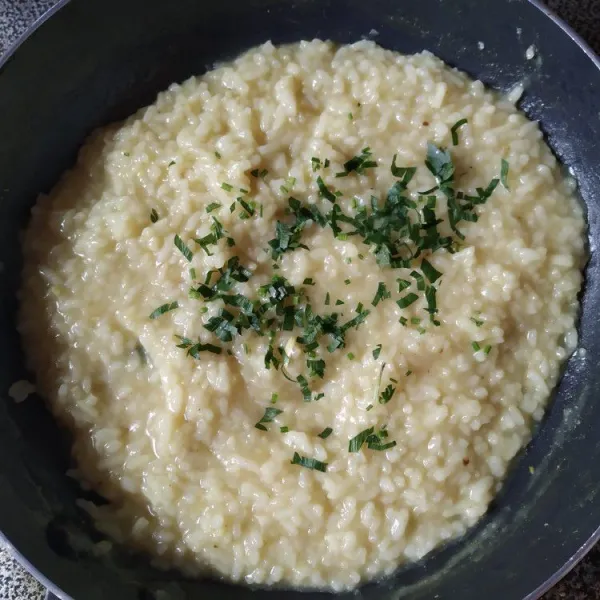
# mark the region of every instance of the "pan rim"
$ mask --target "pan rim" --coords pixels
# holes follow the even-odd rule
[[[589,552],[600,540],[600,523],[598,527],[589,537],[560,568],[523,598],[523,600],[537,600],[559,582],[579,564]],[[592,62],[600,72],[600,57],[580,34],[570,25],[544,4],[542,0],[526,0],[566,34],[584,53]],[[55,5],[46,11],[24,30],[0,57],[0,74],[21,46],[43,25],[64,7],[69,4],[72,0],[58,0]],[[0,540],[9,548],[13,558],[41,584],[46,588],[47,592],[53,594],[60,600],[75,600],[57,586],[25,557],[0,530]]]

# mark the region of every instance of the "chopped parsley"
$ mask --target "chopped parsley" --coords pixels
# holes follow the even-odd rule
[[[356,435],[356,436],[349,441],[348,451],[351,453],[359,452],[363,445],[367,440],[374,432],[374,427],[370,427]]]
[[[371,168],[375,168],[378,166],[376,161],[372,160],[372,153],[369,147],[363,149],[359,155],[355,156],[343,164],[344,171],[342,172],[336,173],[336,177],[347,177],[350,173],[355,172],[360,175],[365,174],[366,170]]]
[[[501,167],[500,180],[503,187],[508,191],[510,190],[508,183],[509,163],[505,159],[501,159]]]
[[[425,282],[422,274],[415,270],[414,270],[409,274],[415,279],[417,286],[417,290],[420,291],[425,291]]]
[[[484,321],[479,318],[474,317],[470,317],[470,319],[477,327],[481,327],[484,323]]]
[[[401,183],[405,188],[415,175],[417,170],[416,167],[397,167],[396,162],[397,155],[394,155],[392,160],[391,171],[393,176],[401,179]]]
[[[296,183],[296,178],[294,177],[290,177],[286,180],[285,185],[280,186],[280,192],[281,190],[284,194],[288,194],[292,188],[293,188]]]
[[[191,262],[193,255],[192,251],[189,249],[180,236],[176,234],[174,238],[174,244],[188,262]]]
[[[481,347],[479,343],[475,341],[473,341],[471,345],[474,352],[477,352],[481,350]]]
[[[180,306],[176,300],[175,302],[167,303],[160,306],[153,311],[148,317],[153,320],[156,319],[162,315],[176,309]]]
[[[210,318],[208,322],[204,326],[204,328],[213,333],[223,342],[228,342],[232,341],[233,337],[239,333],[238,328],[234,322],[233,324],[234,315],[226,309],[221,309],[218,315]]]
[[[262,179],[263,179],[263,181],[268,173],[267,169],[254,169],[250,171],[250,173],[253,177]]]
[[[396,302],[398,306],[402,309],[406,308],[418,300],[418,298],[417,294],[411,292]]]
[[[429,313],[431,322],[436,326],[440,326],[440,322],[434,318],[438,311],[437,306],[437,292],[436,288],[432,286],[428,286],[425,291],[425,295],[427,306],[425,310]]]
[[[304,228],[314,222],[323,226],[327,222],[316,206],[303,206],[300,201],[290,196],[288,201],[290,212],[294,217],[294,222],[289,224],[285,223],[281,221],[277,221],[275,231],[276,237],[268,242],[273,260],[277,260],[286,252],[301,248],[308,249],[306,245],[302,244],[300,240]]]
[[[156,223],[159,219],[159,216],[156,210],[156,209],[153,208],[150,214],[150,218],[152,223]]]
[[[336,201],[336,195],[327,187],[322,178],[319,175],[317,178],[317,183],[320,197],[324,198],[328,200],[333,203],[337,202]]]
[[[223,204],[216,202],[212,202],[214,203],[210,203],[206,208],[206,212],[209,213],[221,207],[222,205]]]
[[[425,164],[428,169],[434,176],[438,182],[438,186],[441,187],[448,184],[453,181],[454,177],[455,169],[450,153],[445,149],[436,147],[435,145],[428,141],[427,150],[427,156]],[[426,195],[425,191],[422,195]]]
[[[359,452],[363,445],[366,444],[368,449],[378,451],[384,451],[396,446],[396,442],[394,441],[386,443],[382,443],[383,439],[387,438],[388,434],[386,429],[383,426],[378,433],[375,433],[374,427],[370,427],[351,439],[349,443],[349,452],[354,453]]]
[[[387,299],[391,297],[391,294],[387,288],[384,282],[379,282],[377,290],[374,298],[371,303],[373,306],[377,306],[381,301]]]
[[[438,271],[424,258],[421,263],[421,269],[426,277],[430,283],[434,283],[443,275]]]
[[[379,403],[382,404],[387,404],[392,398],[396,390],[397,389],[390,384],[380,393],[379,398]]]
[[[326,472],[328,463],[322,462],[316,459],[304,457],[295,452],[292,459],[291,464],[294,465],[298,465],[309,469],[316,470],[322,472]]]
[[[322,439],[325,439],[329,437],[333,431],[334,430],[330,427],[326,427],[322,432],[318,434],[318,437]]]
[[[222,350],[221,348],[210,343],[204,344],[200,342],[195,343],[188,338],[180,336],[175,336],[180,342],[176,347],[187,350],[187,355],[196,359],[200,359],[200,353],[206,351],[215,354],[221,354]]]
[[[242,197],[238,197],[237,200],[242,207],[245,212],[242,216],[248,218],[254,216],[255,212],[255,207],[254,202],[248,202]]]
[[[465,118],[458,120],[452,127],[451,130],[452,142],[455,147],[459,144],[458,130],[464,125],[468,123],[468,120]]]
[[[236,244],[233,238],[229,237],[221,222],[216,217],[212,216],[211,233],[201,238],[194,239],[195,243],[201,246],[201,247],[208,256],[213,256],[209,249],[209,246],[217,244],[219,240],[226,239],[228,246],[232,247]]]
[[[283,412],[283,411],[274,407],[267,407],[263,416],[255,425],[255,429],[256,428],[263,431],[269,431],[265,425],[265,423],[273,422],[274,418]]]
[[[323,209],[289,196],[287,209],[275,225],[274,236],[268,243],[274,271],[281,268],[277,261],[286,253],[306,248],[303,238],[308,227],[329,228],[336,240],[351,240],[367,246],[380,268],[405,269],[404,278],[397,278],[398,295],[395,299],[399,308],[404,309],[422,299],[422,308],[435,326],[439,326],[436,285],[443,275],[432,264],[430,255],[441,248],[454,253],[464,236],[459,229],[459,223],[477,221],[476,207],[486,202],[499,184],[507,187],[508,163],[502,160],[500,177],[468,194],[455,188],[455,167],[449,150],[428,143],[425,164],[437,184],[427,192],[408,193],[408,186],[416,174],[417,168],[398,166],[395,154],[389,167],[395,181],[386,194],[362,198],[354,197],[348,202],[351,212],[347,213],[337,202],[342,193],[326,185],[321,176],[316,177],[319,196],[332,203]],[[317,401],[325,396],[311,389],[316,378],[324,378],[327,354],[346,348],[348,331],[359,328],[370,313],[361,302],[356,306],[354,316],[344,323],[344,312],[318,313],[311,303],[305,287],[294,286],[282,275],[273,275],[270,281],[247,295],[236,288],[236,284],[248,282],[254,274],[242,265],[238,256],[232,256],[219,268],[209,270],[204,279],[197,280],[195,268],[189,268],[192,285],[188,297],[202,302],[197,313],[206,314],[209,303],[218,303],[202,326],[222,343],[230,343],[239,336],[250,333],[267,338],[264,368],[273,368],[298,386],[305,402]],[[383,451],[397,444],[386,440],[388,434],[384,426],[377,434],[372,426],[349,441],[349,452],[358,452],[365,444],[369,450]],[[361,175],[378,166],[369,147],[344,163],[338,177]],[[212,246],[224,240],[230,248],[236,245],[219,220],[211,216],[210,234],[194,241],[211,257]],[[231,349],[178,336],[178,347],[197,360],[204,352],[233,354]],[[239,219],[248,219],[264,208],[248,198],[249,190],[238,188],[241,193],[230,206],[232,214],[240,206]],[[382,388],[383,363],[368,411],[378,404],[388,404],[396,394],[395,380]],[[325,472],[327,464],[295,453],[292,463]],[[374,308],[393,295],[384,282],[380,280],[371,303]],[[304,367],[293,377],[287,369],[296,356],[289,341],[304,354]],[[435,213],[439,195],[443,196],[447,212],[448,233],[438,228],[442,221]],[[399,321],[405,327],[409,321],[422,334],[426,334],[423,315],[400,316]],[[264,431],[281,410],[270,406],[255,427]],[[192,251],[177,234],[174,243],[189,263],[193,257]],[[152,319],[180,306],[176,301],[159,307],[150,315]],[[327,168],[331,162],[313,157],[311,163],[313,171]],[[280,190],[287,194],[296,185],[296,179],[288,176]],[[268,171],[256,168],[249,172],[253,177],[264,179]],[[373,360],[380,359],[382,344],[372,345]],[[222,207],[221,203],[212,202],[205,208],[208,214]],[[457,132],[464,119],[453,127],[453,144],[458,143]],[[315,279],[306,277],[302,286],[315,286]],[[234,192],[234,185],[222,182],[221,189]],[[324,439],[332,433],[332,428],[327,428],[318,436]],[[325,296],[325,307],[333,303],[328,291]],[[483,350],[479,344],[473,341],[473,351]],[[354,352],[346,352],[348,360],[356,359]],[[158,219],[158,213],[152,208],[151,220]],[[483,349],[486,356],[493,347],[487,344]],[[483,323],[479,318],[471,318],[478,327]],[[281,426],[280,433],[289,432],[288,426]],[[277,402],[277,394],[272,394],[271,405]],[[337,299],[335,306],[343,305],[344,301]],[[243,343],[244,352],[249,352],[247,343]]]
[[[403,279],[397,279],[398,287],[398,293],[400,293],[411,286],[411,282]]]

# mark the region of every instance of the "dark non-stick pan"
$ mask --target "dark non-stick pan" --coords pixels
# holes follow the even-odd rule
[[[600,74],[598,60],[572,33],[530,1],[515,0],[71,0],[32,34],[0,69],[0,383],[0,529],[40,578],[61,597],[79,600],[155,600],[279,598],[313,600],[329,594],[255,590],[211,581],[187,581],[178,574],[151,569],[148,559],[118,548],[107,556],[97,556],[92,543],[101,539],[75,505],[81,490],[64,475],[69,465],[68,440],[60,433],[38,397],[16,405],[6,393],[13,381],[28,378],[15,328],[16,295],[20,269],[19,235],[39,191],[47,191],[73,162],[78,148],[93,128],[124,117],[153,100],[157,91],[270,38],[275,44],[317,37],[345,43],[371,36],[383,46],[408,54],[427,49],[497,89],[506,90],[520,82],[526,86],[521,106],[532,119],[539,120],[552,148],[577,178],[588,217],[591,258],[587,268],[580,332],[582,352],[570,360],[553,402],[532,443],[518,459],[503,490],[480,523],[463,538],[432,554],[420,563],[402,567],[393,578],[363,586],[357,596],[372,600],[481,600],[535,599],[575,563],[598,537],[600,522],[600,273],[595,248],[600,235]],[[526,61],[525,52],[534,43],[538,58]]]

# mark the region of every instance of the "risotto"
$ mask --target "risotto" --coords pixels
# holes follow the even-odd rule
[[[82,502],[100,529],[116,541],[148,552],[158,566],[175,566],[190,574],[208,572],[235,581],[340,590],[392,572],[400,563],[421,558],[439,544],[462,534],[485,513],[513,458],[530,438],[532,425],[541,418],[563,362],[576,346],[575,326],[584,259],[584,221],[571,180],[563,176],[538,127],[504,98],[426,53],[405,57],[366,41],[342,47],[313,40],[279,48],[267,43],[208,73],[171,86],[154,103],[122,123],[95,132],[83,146],[76,164],[48,196],[39,197],[25,235],[20,327],[37,386],[58,419],[74,433],[75,477],[109,500],[105,506]]]

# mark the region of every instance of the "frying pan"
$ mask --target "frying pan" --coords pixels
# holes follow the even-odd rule
[[[401,567],[393,577],[364,585],[357,593],[340,594],[340,598],[374,600],[517,600],[537,598],[581,557],[600,535],[600,402],[600,272],[595,247],[600,234],[600,74],[598,61],[577,37],[533,2],[520,0],[243,0],[75,0],[65,1],[0,67],[0,263],[0,530],[41,580],[61,598],[83,600],[289,599],[316,600],[330,597],[330,593],[252,589],[211,580],[186,580],[180,573],[153,570],[147,558],[119,547],[100,557],[93,543],[102,539],[75,504],[83,492],[64,474],[69,466],[69,439],[55,424],[40,399],[34,396],[17,405],[5,393],[14,381],[28,378],[15,326],[16,298],[21,262],[18,237],[39,191],[49,191],[63,170],[73,164],[78,147],[94,128],[125,117],[153,100],[157,92],[269,38],[278,44],[316,37],[347,43],[370,36],[383,46],[408,54],[426,49],[496,89],[507,90],[519,82],[526,86],[521,106],[532,119],[539,120],[551,147],[577,178],[587,213],[590,249],[579,329],[582,349],[569,362],[548,413],[527,449],[518,457],[506,483],[485,517],[465,536],[432,553],[421,562]],[[526,61],[525,51],[533,43],[538,58]]]

